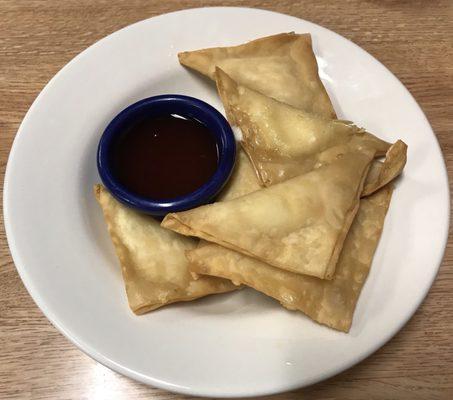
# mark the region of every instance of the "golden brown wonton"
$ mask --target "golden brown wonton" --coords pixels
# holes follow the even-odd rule
[[[186,252],[191,263],[190,270],[197,273],[226,278],[231,280],[237,284],[245,284],[276,299],[287,309],[301,311],[316,321],[338,330],[349,332],[355,308],[360,292],[368,274],[377,245],[383,228],[384,220],[391,198],[392,188],[388,185],[377,192],[361,201],[359,210],[348,234],[338,261],[334,277],[329,281],[281,270],[263,262],[215,244],[211,244]]]
[[[242,133],[242,145],[250,158],[262,185],[269,186],[307,172],[333,160],[344,154],[363,149],[369,149],[375,152],[376,156],[383,156],[391,145],[347,121],[333,120],[314,115],[277,101],[258,92],[237,83],[221,70],[216,70],[218,90],[223,102],[229,122],[234,126],[239,127]]]
[[[262,38],[238,46],[214,48],[178,53],[180,63],[201,73],[214,80],[216,66],[220,67],[239,83],[292,106],[329,118],[335,118],[335,113],[326,91],[319,77],[316,59],[312,49],[311,36],[307,34],[284,33]]]
[[[183,212],[168,214],[162,222],[162,226],[185,235],[194,236],[213,242],[254,257],[282,269],[328,279],[332,278],[337,260],[345,237],[359,206],[359,198],[374,152],[350,153],[350,155],[303,175],[296,177],[279,184],[227,201],[207,205]]]
[[[142,314],[168,304],[180,301],[188,301],[211,294],[230,291],[237,288],[230,282],[221,278],[205,277],[194,281],[188,270],[188,262],[184,252],[197,246],[197,240],[185,237],[160,227],[159,222],[149,216],[137,212],[117,202],[102,185],[95,185],[94,190],[95,196],[102,208],[110,235],[120,262],[129,305],[133,312],[137,314]]]

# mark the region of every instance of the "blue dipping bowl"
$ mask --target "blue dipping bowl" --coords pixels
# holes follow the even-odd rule
[[[211,202],[222,189],[231,175],[235,160],[236,152],[236,145],[234,135],[229,124],[220,112],[208,104],[198,99],[189,96],[168,94],[146,98],[131,105],[122,111],[109,123],[100,140],[97,153],[97,165],[100,177],[104,185],[117,200],[130,207],[142,212],[155,216],[163,216],[170,212],[176,212],[190,209]],[[176,114],[189,119],[194,119],[204,124],[214,136],[217,144],[218,152],[218,167],[214,174],[208,181],[195,191],[186,195],[168,199],[154,199],[140,196],[130,191],[117,180],[113,172],[112,150],[116,139],[125,129],[138,120],[145,116],[149,117],[166,115]]]

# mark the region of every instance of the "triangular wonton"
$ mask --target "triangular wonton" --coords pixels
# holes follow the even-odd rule
[[[231,200],[203,206],[187,211],[168,214],[162,222],[162,226],[185,235],[196,236],[257,258],[277,267],[291,271],[328,279],[332,277],[342,245],[359,205],[359,197],[374,153],[363,151],[350,154],[311,172],[291,179],[279,184]]]
[[[319,77],[316,59],[312,49],[311,36],[307,34],[283,33],[258,39],[238,46],[214,48],[178,53],[180,63],[201,73],[214,80],[216,66],[220,67],[240,83],[256,90],[266,95],[293,106],[329,118],[335,118],[335,113],[326,91]]]
[[[242,133],[241,143],[250,158],[263,185],[269,186],[309,171],[331,161],[344,154],[353,151],[359,151],[365,148],[375,152],[377,156],[383,156],[391,145],[347,121],[326,119],[277,101],[258,92],[237,83],[221,70],[216,70],[218,90],[223,102],[229,122],[234,126],[239,127]]]
[[[263,262],[215,244],[209,244],[187,252],[188,257],[191,262],[190,270],[196,273],[226,278],[231,280],[237,284],[245,284],[276,299],[285,307],[289,309],[302,311],[311,318],[320,323],[345,332],[349,331],[358,297],[367,277],[378,242],[383,228],[384,220],[390,201],[392,190],[391,186],[387,186],[361,201],[359,210],[349,231],[337,264],[335,274],[332,280],[322,280],[317,278],[281,270]]]
[[[230,291],[238,288],[229,281],[221,278],[205,277],[194,281],[188,270],[188,262],[185,256],[185,251],[195,248],[198,241],[191,238],[184,237],[161,227],[158,221],[149,216],[137,212],[117,202],[102,185],[95,185],[94,190],[95,196],[102,208],[110,235],[120,262],[129,305],[133,312],[137,314],[142,314],[168,304],[180,301],[188,301],[211,294]]]

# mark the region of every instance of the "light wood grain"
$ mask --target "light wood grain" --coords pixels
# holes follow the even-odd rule
[[[20,122],[34,99],[49,79],[64,65],[89,45],[113,31],[142,19],[174,10],[205,5],[244,5],[279,11],[309,20],[331,29],[352,40],[378,58],[407,86],[424,110],[434,129],[445,156],[450,179],[453,175],[453,23],[453,2],[449,0],[437,1],[390,1],[386,0],[350,1],[275,1],[267,0],[245,1],[104,1],[0,1],[0,162],[2,183],[9,150]],[[0,235],[0,399],[182,399],[186,397],[147,387],[120,376],[85,356],[51,326],[26,292],[12,262],[2,226]],[[299,391],[270,397],[274,399],[332,399],[337,398],[360,399],[453,399],[453,245],[450,239],[440,272],[426,300],[402,331],[374,355],[351,369],[327,381]]]

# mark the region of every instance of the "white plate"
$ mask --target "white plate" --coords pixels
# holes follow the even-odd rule
[[[445,166],[435,137],[422,111],[406,89],[383,65],[357,46],[331,31],[297,18],[261,10],[241,8],[206,8],[181,11],[145,20],[114,33],[81,53],[52,79],[33,104],[20,127],[8,162],[4,198],[5,221],[10,248],[19,273],[34,300],[56,327],[82,350],[106,366],[147,384],[186,394],[213,396],[242,396],[266,394],[288,390],[314,383],[338,373],[362,360],[389,340],[413,314],[425,296],[437,272],[446,242],[449,212],[449,196]],[[179,66],[176,55],[179,51],[213,46],[237,44],[262,36],[291,30],[311,33],[323,80],[340,116],[354,121],[386,140],[403,139],[409,146],[408,162],[403,176],[398,183],[370,275],[359,301],[350,334],[343,334],[319,325],[299,313],[286,311],[271,299],[251,290],[215,296],[186,304],[177,304],[141,317],[134,316],[128,308],[118,264],[98,207],[92,195],[92,185],[99,181],[95,160],[96,146],[103,129],[115,114],[127,105],[145,97],[165,93],[180,93],[198,97],[223,110],[212,84]]]

